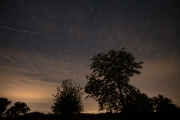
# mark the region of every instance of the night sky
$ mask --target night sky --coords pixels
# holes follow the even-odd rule
[[[1,0],[0,5],[0,97],[5,97],[12,101],[11,106],[15,102],[19,101],[24,102],[30,107],[32,112],[37,111],[46,113],[51,112],[51,107],[53,104],[53,98],[52,94],[55,94],[57,86],[60,86],[62,80],[68,79],[72,79],[73,83],[80,84],[83,88],[87,82],[85,75],[91,74],[90,66],[91,62],[90,59],[95,55],[101,52],[106,53],[111,49],[118,50],[125,46],[125,51],[130,52],[135,57],[137,62],[143,61],[144,63],[140,75],[136,75],[131,78],[130,84],[140,89],[141,93],[145,93],[150,97],[160,94],[173,100],[176,105],[180,106],[180,18],[180,9],[178,0],[55,0],[8,0]],[[83,97],[84,112],[89,112],[98,113],[98,105],[93,99],[89,98],[85,101],[86,93]]]

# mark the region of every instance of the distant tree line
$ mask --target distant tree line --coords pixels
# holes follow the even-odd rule
[[[31,109],[25,104],[27,103],[21,102],[15,102],[13,106],[12,106],[8,109],[7,110],[8,105],[10,105],[12,101],[10,101],[6,98],[0,98],[0,116],[1,114],[0,118],[8,118],[6,119],[19,118],[25,116],[30,117],[37,116],[35,117],[39,116],[43,116],[44,114],[45,113],[38,112],[34,112],[28,113]]]
[[[174,104],[172,100],[162,95],[160,95],[150,98],[145,93],[141,93],[139,89],[129,84],[130,78],[136,74],[142,73],[139,71],[142,67],[143,62],[136,62],[132,54],[124,51],[124,47],[119,51],[111,50],[107,53],[100,53],[96,55],[91,59],[93,61],[89,68],[93,71],[90,75],[86,75],[87,83],[84,89],[79,85],[73,84],[72,80],[68,79],[62,81],[61,87],[57,87],[57,92],[54,96],[54,104],[51,108],[53,113],[56,115],[62,115],[69,116],[74,114],[78,114],[83,112],[82,96],[83,96],[84,92],[89,95],[85,98],[92,97],[97,101],[99,105],[99,110],[105,110],[109,113],[120,113],[124,115],[127,120],[129,114],[138,113],[173,113],[180,112],[180,109]],[[28,113],[31,109],[23,102],[17,102],[7,110],[7,106],[12,102],[5,98],[0,98],[0,107],[1,117],[12,118],[22,116],[41,116],[45,114],[38,112]]]
[[[12,106],[8,109],[7,110],[7,106],[11,104],[11,100],[10,102],[7,98],[0,98],[0,107],[1,117],[12,118],[25,115],[29,110],[30,112],[30,108],[25,104],[27,103],[21,102],[15,102],[13,106]]]

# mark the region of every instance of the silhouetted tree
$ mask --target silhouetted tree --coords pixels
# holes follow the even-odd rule
[[[62,83],[61,88],[62,86],[62,90],[58,87],[57,86],[57,91],[56,95],[52,95],[55,97],[54,102],[54,106],[51,107],[52,111],[56,114],[61,114],[65,115],[70,114],[74,114],[81,113],[83,110],[82,100],[81,100],[83,93],[81,90],[82,90],[82,87],[79,85],[72,84],[72,80],[68,80],[70,79],[66,80],[63,80]]]
[[[21,102],[17,102],[13,104],[15,105],[13,106],[11,106],[6,112],[6,116],[10,118],[17,117],[17,116],[21,116],[25,115],[29,110],[30,112],[30,108],[25,104],[27,103]]]
[[[44,116],[44,113],[39,112],[35,111],[37,112],[31,112],[26,114],[25,117],[33,118],[42,117]]]
[[[127,106],[127,111],[132,113],[139,112],[137,113],[148,112],[153,112],[154,108],[153,110],[153,105],[150,98],[145,94],[140,92],[140,90],[134,87],[135,88],[132,88],[131,92],[126,96],[125,100],[126,108]]]
[[[135,62],[135,59],[132,54],[124,51],[123,47],[120,51],[110,50],[107,54],[101,53],[98,54],[94,56],[91,60],[93,61],[91,65],[90,64],[90,69],[93,69],[92,74],[86,76],[86,77],[88,81],[86,86],[85,87],[85,92],[89,94],[87,97],[92,97],[97,100],[100,108],[99,110],[103,110],[106,109],[107,111],[118,112],[122,110],[122,107],[126,112],[125,105],[125,100],[127,93],[132,87],[133,86],[129,85],[130,77],[131,77],[135,74],[140,74],[140,72],[141,71],[137,70],[142,68],[141,64],[143,64],[143,62]]]
[[[173,104],[172,100],[168,98],[163,96],[164,95],[157,95],[159,96],[155,97],[152,98],[153,104],[155,107],[156,112],[174,112],[178,110],[178,107],[174,104]]]
[[[11,100],[10,102],[7,98],[0,98],[0,112],[1,118],[3,116],[3,112],[5,112],[7,108],[7,106],[11,104]]]

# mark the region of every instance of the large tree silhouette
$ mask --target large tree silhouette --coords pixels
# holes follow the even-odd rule
[[[21,102],[17,102],[13,104],[15,105],[13,106],[11,106],[8,110],[7,108],[6,115],[7,117],[11,118],[25,115],[29,110],[30,112],[30,108],[25,104],[27,103]]]
[[[7,108],[7,106],[11,104],[11,100],[10,102],[7,98],[0,98],[0,112],[1,118],[4,111],[5,112]]]
[[[116,112],[120,112],[123,108],[125,112],[126,110],[125,99],[127,95],[127,93],[131,91],[132,87],[133,86],[129,85],[130,77],[131,77],[135,74],[140,74],[139,68],[140,69],[143,67],[140,65],[144,63],[142,62],[135,62],[135,59],[132,54],[124,51],[123,47],[120,51],[110,50],[107,54],[103,53],[100,53],[94,56],[91,60],[92,60],[92,64],[90,65],[90,69],[92,69],[92,73],[91,74],[86,76],[86,77],[88,81],[86,86],[85,87],[85,92],[89,94],[87,97],[92,97],[98,101],[99,106],[99,110],[103,110],[106,109],[107,111]]]
[[[62,90],[58,87],[57,86],[57,91],[56,95],[52,95],[55,97],[54,102],[54,106],[51,107],[52,111],[56,114],[64,114],[62,115],[72,114],[81,113],[83,111],[83,107],[81,98],[83,94],[82,89],[83,88],[79,85],[72,84],[72,80],[63,80],[61,86]]]

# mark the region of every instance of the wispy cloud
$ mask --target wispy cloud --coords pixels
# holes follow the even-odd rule
[[[9,49],[5,48],[4,49],[0,51],[1,55],[2,55],[0,61],[1,61],[0,66],[0,80],[1,78],[0,85],[0,96],[6,97],[11,100],[16,101],[23,101],[32,104],[32,102],[45,102],[50,106],[52,105],[53,101],[52,102],[53,96],[51,95],[56,93],[56,87],[60,85],[61,81],[67,79],[73,79],[73,82],[80,85],[84,86],[86,82],[85,78],[85,74],[89,72],[88,68],[84,67],[84,66],[83,62],[78,62],[78,60],[69,61],[69,59],[68,58],[64,60],[59,58],[53,59],[43,55],[36,53],[25,52],[25,53],[21,51],[13,51]],[[50,113],[50,107],[46,108]],[[32,110],[36,110],[34,107]]]

